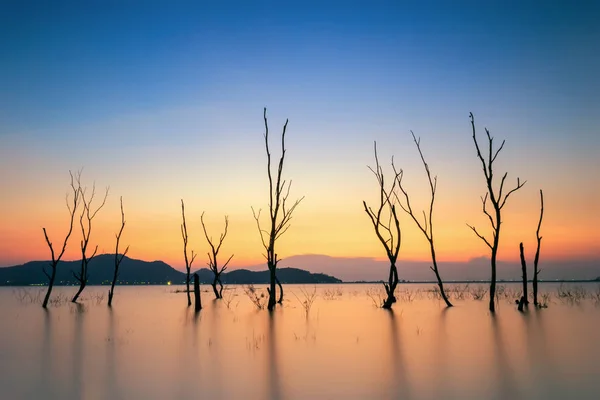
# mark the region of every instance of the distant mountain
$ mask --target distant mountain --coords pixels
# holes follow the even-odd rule
[[[277,276],[281,283],[302,283],[306,284],[327,283],[341,283],[341,280],[331,276],[319,273],[311,273],[302,269],[292,268],[279,268],[277,271]],[[228,273],[224,273],[222,280],[224,284],[254,284],[269,283],[269,271],[251,271],[243,269],[233,270]]]
[[[173,284],[185,284],[185,273],[176,270],[162,261],[155,261],[149,262],[125,257],[120,265],[118,284],[165,284],[169,281]],[[47,284],[48,280],[43,272],[44,266],[49,273],[50,269],[48,261],[33,261],[25,264],[11,267],[0,268],[0,286],[38,285]],[[110,284],[114,269],[114,255],[107,254],[97,256],[90,261],[88,268],[88,285]],[[293,268],[279,268],[278,273],[278,279],[283,283],[311,284],[316,283],[338,283],[342,281],[326,274],[312,273],[304,270]],[[222,274],[222,283],[255,284],[268,283],[269,279],[268,271],[233,270]],[[73,275],[73,271],[79,271],[81,260],[77,261],[62,261],[57,265],[56,285],[71,285],[78,284]],[[197,271],[201,283],[207,283],[212,282],[212,272],[205,267]]]
[[[280,261],[288,267],[298,268],[312,272],[318,272],[336,276],[346,282],[365,281],[379,281],[387,279],[389,271],[389,261],[382,259],[377,259],[366,257],[337,257],[315,254],[305,254],[286,257]],[[600,275],[600,256],[592,256],[588,258],[561,260],[555,260],[542,257],[540,280],[592,280]],[[438,261],[441,275],[445,281],[477,281],[490,279],[490,262],[489,257],[480,257],[465,261]],[[428,261],[420,261],[399,259],[397,262],[399,278],[409,281],[435,281],[435,276],[429,267],[432,264]],[[521,266],[519,260],[513,261],[498,261],[498,279],[511,280],[521,280]],[[250,270],[264,269],[263,265],[245,267]],[[532,276],[532,266],[528,265],[530,276]]]
[[[154,261],[150,262],[124,257],[119,269],[119,284],[134,284],[138,283],[158,284],[170,281],[174,283],[185,283],[185,274],[174,269],[162,261]],[[0,285],[20,285],[47,284],[48,280],[43,271],[44,267],[50,273],[49,261],[34,261],[18,266],[0,268]],[[105,254],[97,256],[91,260],[88,266],[88,285],[95,285],[112,282],[114,267],[114,255]],[[70,285],[78,283],[73,275],[73,271],[79,271],[81,260],[75,261],[62,261],[58,264],[55,285]]]

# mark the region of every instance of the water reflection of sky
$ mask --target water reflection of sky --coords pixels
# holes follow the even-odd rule
[[[222,301],[212,301],[210,292],[203,292],[204,307],[199,315],[186,306],[185,296],[161,287],[121,287],[112,310],[90,298],[99,288],[91,287],[84,305],[67,304],[44,311],[38,306],[19,303],[10,289],[0,288],[0,317],[3,323],[0,333],[0,384],[4,398],[84,399],[89,398],[126,399],[130,398],[293,399],[341,399],[518,398],[593,398],[600,387],[598,380],[600,348],[595,334],[600,326],[600,309],[588,301],[577,305],[554,303],[547,309],[518,313],[509,300],[501,301],[495,318],[488,314],[485,301],[455,301],[456,307],[447,310],[440,302],[420,292],[412,302],[399,301],[391,312],[375,308],[365,293],[366,285],[341,285],[342,296],[325,296],[323,286],[307,318],[298,300],[290,295],[282,308],[273,313],[255,310],[240,288],[229,309]],[[288,294],[295,290],[289,285]]]

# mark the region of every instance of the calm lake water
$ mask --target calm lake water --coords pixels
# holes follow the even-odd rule
[[[399,301],[391,312],[376,308],[373,301],[383,292],[379,285],[317,285],[317,296],[307,317],[303,305],[304,293],[312,293],[314,286],[286,285],[286,301],[272,314],[256,309],[240,285],[226,288],[225,300],[214,302],[209,287],[202,287],[203,310],[197,315],[186,304],[185,293],[174,293],[174,286],[117,287],[112,310],[106,306],[106,287],[87,287],[82,306],[64,302],[45,311],[35,302],[40,288],[0,288],[0,397],[4,399],[500,399],[597,399],[600,392],[600,305],[590,296],[582,301],[557,297],[557,285],[543,284],[541,290],[550,293],[549,308],[518,313],[510,295],[500,299],[495,317],[487,311],[487,297],[482,301],[473,300],[468,290],[455,301],[456,307],[448,309],[429,291],[434,285],[400,285]],[[54,295],[71,296],[75,287],[57,287]],[[597,291],[597,284],[580,284],[589,294]],[[519,285],[506,285],[507,292],[518,291]]]

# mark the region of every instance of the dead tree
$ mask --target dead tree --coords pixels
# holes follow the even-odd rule
[[[540,190],[540,198],[541,204],[540,213],[540,217],[536,233],[537,243],[537,247],[535,256],[534,261],[534,275],[532,284],[533,288],[534,305],[538,307],[538,301],[537,297],[538,293],[538,273],[542,271],[538,269],[539,256],[541,244],[542,237],[540,237],[540,232],[543,216],[544,211],[543,192],[544,191]]]
[[[187,248],[188,240],[188,236],[185,215],[184,202],[182,198],[181,202],[182,214],[182,219],[181,230],[184,246],[183,248],[186,271],[186,291],[187,295],[188,307],[191,306],[190,285],[190,275],[192,264],[196,257],[196,255],[192,249],[191,255],[191,259],[188,258]]]
[[[441,295],[447,306],[448,307],[453,307],[444,290],[443,283],[439,273],[434,243],[433,228],[432,222],[433,218],[433,212],[437,183],[437,175],[432,179],[429,167],[424,158],[420,145],[420,137],[418,140],[411,130],[412,135],[426,172],[430,188],[431,198],[428,215],[423,210],[423,223],[418,219],[412,209],[409,196],[402,183],[403,171],[397,174],[394,166],[394,171],[398,179],[398,186],[403,195],[405,205],[398,197],[397,192],[394,192],[397,201],[400,206],[412,219],[424,235],[429,243],[433,266],[429,268],[435,273]]]
[[[287,182],[282,179],[282,175],[286,150],[285,147],[285,137],[288,121],[284,124],[281,137],[281,144],[282,150],[277,170],[276,181],[274,182],[271,167],[271,154],[269,149],[267,111],[264,107],[263,117],[265,126],[265,134],[264,134],[267,157],[267,172],[269,184],[269,230],[261,229],[260,216],[261,210],[256,211],[252,208],[253,216],[256,221],[262,244],[266,252],[265,256],[270,276],[270,284],[268,289],[269,299],[267,307],[269,311],[272,311],[276,304],[276,291],[275,286],[277,282],[276,269],[279,261],[275,252],[276,242],[290,227],[290,222],[293,213],[304,197],[296,200],[290,207],[288,201],[292,181]],[[281,293],[280,298],[283,299],[283,288],[279,285]]]
[[[485,158],[482,154],[476,136],[476,132],[473,114],[469,113],[472,127],[472,135],[478,157],[481,162],[486,182],[487,192],[482,199],[482,211],[489,219],[493,232],[493,239],[491,242],[472,225],[467,224],[482,241],[488,246],[491,251],[491,272],[490,295],[489,308],[490,312],[495,312],[496,267],[501,228],[501,211],[510,195],[522,187],[526,182],[521,183],[519,178],[517,178],[517,185],[512,189],[504,194],[504,184],[508,173],[505,173],[501,179],[497,192],[494,186],[493,164],[505,143],[505,139],[495,151],[493,147],[493,138],[487,128],[485,128],[489,146],[488,153]],[[488,197],[493,207],[493,216],[487,209],[487,205]]]
[[[118,271],[121,263],[123,259],[126,255],[129,249],[128,245],[122,254],[119,254],[119,244],[121,236],[125,226],[125,221],[123,207],[122,197],[120,198],[121,220],[121,227],[119,231],[116,235],[115,261],[115,265],[113,277],[108,297],[108,306],[111,307],[114,293],[114,289],[116,282],[118,278]]]
[[[195,307],[195,312],[199,312],[200,311],[202,307],[201,302],[201,298],[199,284],[199,277],[198,273],[194,273],[193,277],[194,279],[194,287]]]
[[[523,303],[526,305],[530,303],[528,302],[527,285],[527,271],[526,262],[524,254],[524,247],[522,241],[519,246],[520,250],[520,256],[522,271],[522,279],[523,291],[522,295],[523,299]]]
[[[399,173],[395,173],[390,190],[386,190],[383,171],[378,160],[376,142],[374,143],[374,149],[376,165],[375,169],[369,167],[377,179],[379,187],[379,203],[376,211],[374,210],[363,200],[363,206],[373,225],[376,234],[378,238],[385,250],[390,263],[388,282],[384,284],[387,296],[382,306],[383,308],[390,309],[396,301],[394,293],[399,280],[396,263],[400,248],[401,242],[401,231],[396,209],[395,205],[392,201],[391,196],[395,192],[397,183],[399,182]]]
[[[71,188],[73,193],[72,204],[69,200],[69,195],[66,196],[66,204],[69,211],[70,218],[69,229],[65,237],[61,251],[56,256],[53,245],[48,236],[46,228],[42,228],[46,242],[51,252],[52,259],[50,263],[50,273],[48,273],[44,267],[43,271],[48,279],[48,288],[42,304],[43,309],[47,307],[56,277],[56,269],[65,252],[69,238],[73,230],[74,220],[76,211],[79,204],[80,196],[79,188],[75,187],[73,174],[70,170],[69,172],[71,179]]]
[[[88,257],[87,253],[92,229],[92,221],[105,204],[109,192],[109,188],[106,189],[102,203],[92,211],[92,205],[95,195],[95,183],[92,187],[92,191],[89,199],[86,199],[86,189],[81,187],[81,176],[80,172],[77,176],[77,181],[81,195],[83,209],[80,215],[80,225],[82,233],[82,238],[80,243],[82,259],[81,260],[81,267],[79,273],[72,271],[74,277],[79,283],[79,288],[72,300],[73,303],[77,302],[80,295],[86,286],[89,277],[88,274],[88,269],[89,263],[95,256],[98,250],[98,246],[95,247],[91,255]]]
[[[203,218],[204,212],[201,215],[201,221],[205,236],[210,246],[211,250],[208,254],[209,260],[207,264],[209,268],[213,273],[213,279],[212,286],[216,299],[221,299],[222,297],[223,285],[220,276],[226,270],[227,266],[233,257],[233,253],[221,268],[219,267],[217,257],[221,247],[226,237],[228,230],[228,216],[225,216],[225,227],[224,232],[220,235],[218,244],[215,246],[216,241],[213,243],[212,237],[209,237]],[[219,284],[219,288],[217,291],[217,284]]]

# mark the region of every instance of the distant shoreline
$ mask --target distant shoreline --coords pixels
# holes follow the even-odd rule
[[[380,284],[384,281],[351,281],[345,282],[332,283],[328,282],[318,283],[289,283],[281,282],[285,285],[329,285]],[[183,286],[186,282],[178,283],[171,283],[165,282],[163,283],[118,283],[117,286]],[[539,283],[600,283],[599,279],[591,280],[538,280]],[[488,284],[492,281],[476,281],[463,280],[459,281],[445,281],[444,284]],[[13,284],[0,283],[0,287],[47,287],[47,284],[11,285]],[[437,281],[406,281],[397,283],[399,285],[422,284],[430,284],[437,285]],[[521,284],[523,281],[515,280],[498,280],[496,284]],[[56,283],[54,287],[74,287],[79,285],[73,284],[60,284]],[[229,283],[224,286],[233,286],[248,285],[244,283]],[[87,286],[110,286],[110,283],[104,283],[102,284],[92,284]],[[255,285],[267,285],[268,281],[263,283],[252,283]],[[200,283],[204,286],[210,285],[210,283]],[[532,281],[528,281],[530,284]]]

